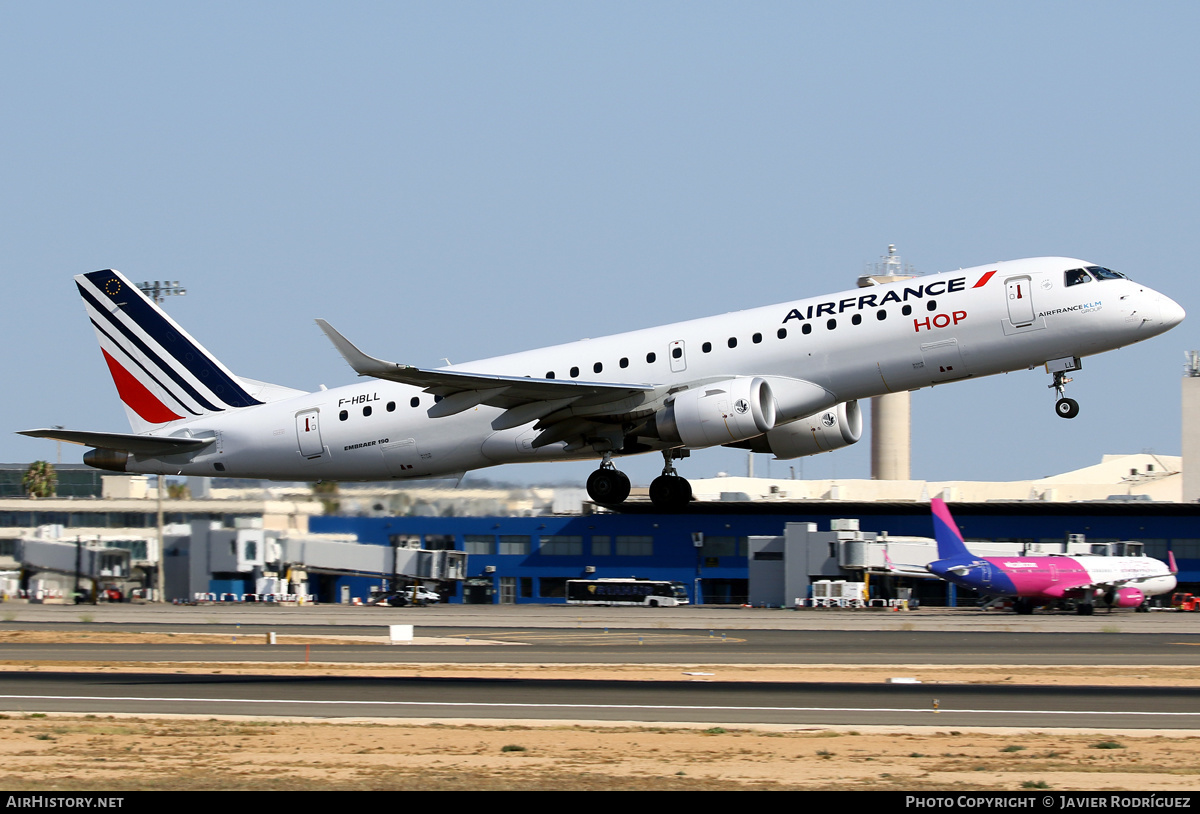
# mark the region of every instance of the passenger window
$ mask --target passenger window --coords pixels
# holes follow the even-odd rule
[[[555,373],[552,371],[548,371],[545,375],[546,380],[547,379],[555,379]]]
[[[579,367],[575,366],[570,369],[570,378],[574,379],[578,378],[579,374]]]
[[[911,315],[912,311],[912,306],[907,304],[902,307],[902,315],[907,316]]]
[[[649,352],[646,357],[646,361],[649,365],[656,361],[656,354],[653,352]]]
[[[752,343],[758,344],[762,342],[762,333],[755,333],[752,337]]]
[[[682,358],[683,353],[682,348],[676,347],[672,349],[672,357],[676,359]]]
[[[827,321],[827,329],[832,330],[836,328],[837,324],[837,320],[832,318]]]
[[[344,421],[348,420],[348,413],[345,409],[339,412],[339,420]]]
[[[629,361],[627,357],[622,357],[619,361],[619,366],[623,369],[628,367]]]
[[[410,401],[410,407],[415,408],[419,406],[419,397],[413,397]]]
[[[730,337],[727,344],[730,349],[737,347],[737,339],[734,337]]]
[[[876,312],[877,320],[879,321],[883,321],[887,318],[887,314],[886,310],[881,309]]]
[[[857,325],[861,324],[862,320],[862,315],[857,313],[852,316],[852,324]]]
[[[1081,268],[1069,270],[1064,273],[1064,282],[1067,287],[1085,283],[1090,283],[1092,279],[1087,270]]]
[[[396,403],[393,401],[389,401],[386,406],[387,412],[394,412],[396,408]]]
[[[703,353],[708,353],[712,351],[712,346],[710,342],[704,342],[701,347]]]
[[[363,413],[364,417],[368,417],[372,415],[373,409],[371,406],[364,406]]]
[[[812,329],[811,323],[803,323],[802,330],[803,334],[807,335],[811,333]]]
[[[601,362],[596,362],[593,366],[594,373],[598,374],[602,372],[603,366]]]
[[[787,335],[787,328],[780,328],[777,332],[777,337],[780,339],[785,339]]]
[[[937,305],[935,300],[931,300],[927,302],[927,310],[931,312],[937,310]]]

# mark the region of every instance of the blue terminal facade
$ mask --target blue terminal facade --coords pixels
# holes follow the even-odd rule
[[[798,502],[694,503],[687,513],[660,514],[647,505],[627,504],[619,514],[528,517],[312,517],[309,530],[319,533],[354,533],[362,543],[384,545],[417,542],[426,549],[450,549],[467,552],[467,577],[461,585],[443,585],[449,602],[486,603],[565,603],[565,581],[571,579],[635,577],[677,581],[687,585],[691,601],[703,604],[741,604],[748,598],[748,537],[782,535],[787,522],[813,522],[824,532],[835,518],[858,518],[862,531],[887,532],[893,536],[932,537],[932,523],[927,503]],[[1165,560],[1168,549],[1178,558],[1180,590],[1200,582],[1200,504],[1178,504],[1143,501],[1102,501],[1078,503],[1002,502],[950,504],[966,539],[1059,544],[1071,534],[1084,534],[1089,542],[1142,541],[1147,555]],[[370,585],[379,585],[380,577],[337,576],[320,593],[347,585],[354,596],[366,596]],[[932,581],[919,587],[927,602],[946,602],[948,586]]]

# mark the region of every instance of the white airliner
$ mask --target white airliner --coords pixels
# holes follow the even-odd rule
[[[102,270],[75,277],[134,433],[36,429],[22,434],[94,446],[83,459],[97,468],[128,472],[316,481],[429,478],[514,462],[600,458],[599,468],[588,478],[588,493],[597,503],[618,504],[629,496],[629,479],[612,465],[615,457],[652,451],[664,454],[664,472],[650,486],[651,501],[663,508],[680,508],[691,499],[691,487],[672,464],[695,449],[720,445],[744,448],[789,459],[833,450],[857,442],[863,429],[858,399],[1043,365],[1053,378],[1059,416],[1074,418],[1079,405],[1064,395],[1067,373],[1079,369],[1081,357],[1126,346],[1167,331],[1184,319],[1184,310],[1172,300],[1111,270],[1077,259],[1051,257],[1009,261],[433,369],[382,361],[362,352],[322,319],[317,323],[364,382],[310,393],[235,376],[117,271]]]

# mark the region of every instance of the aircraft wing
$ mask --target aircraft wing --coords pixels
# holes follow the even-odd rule
[[[1132,583],[1136,583],[1155,578],[1170,576],[1175,575],[1170,571],[1165,571],[1160,573],[1146,574],[1121,579],[1101,581],[1086,584],[1071,586],[1072,589],[1085,590],[1105,590],[1125,587]]]
[[[615,415],[628,413],[666,393],[665,388],[649,384],[633,384],[544,379],[421,368],[382,360],[364,353],[322,318],[317,323],[349,365],[361,376],[368,376],[415,386],[442,398],[429,410],[432,417],[453,415],[481,404],[508,410],[492,424],[498,430],[521,425],[569,408],[562,418]]]
[[[77,431],[61,429],[34,429],[17,432],[26,436],[68,442],[98,448],[129,452],[141,455],[154,455],[175,454],[199,449],[214,442],[215,438],[188,438],[120,433]]]

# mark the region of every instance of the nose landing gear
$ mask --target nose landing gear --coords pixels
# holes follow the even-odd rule
[[[1069,419],[1078,416],[1080,408],[1077,400],[1065,397],[1065,385],[1073,380],[1065,373],[1081,369],[1081,360],[1077,357],[1068,357],[1063,359],[1053,360],[1046,363],[1047,371],[1053,375],[1053,382],[1049,387],[1054,390],[1058,398],[1055,405],[1055,411],[1060,417]]]

